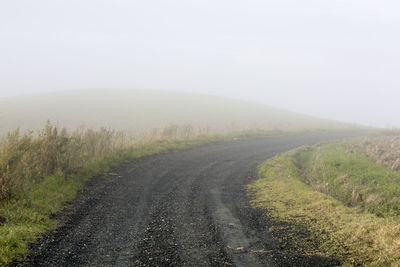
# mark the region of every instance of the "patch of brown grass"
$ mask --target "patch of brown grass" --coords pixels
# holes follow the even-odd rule
[[[209,131],[202,129],[195,129],[188,125],[181,126],[175,125],[171,125],[165,128],[152,130],[139,137],[131,137],[122,132],[104,128],[98,130],[86,129],[81,128],[69,133],[65,128],[61,129],[48,123],[44,129],[37,133],[29,132],[25,134],[21,134],[19,130],[9,133],[0,144],[0,201],[4,200],[8,200],[14,197],[16,193],[29,190],[32,185],[41,181],[44,177],[55,174],[65,176],[77,172],[82,169],[89,160],[111,154],[113,155],[124,153],[131,150],[140,145],[164,141],[173,141],[188,140],[207,135]]]
[[[366,156],[378,163],[391,169],[395,171],[400,171],[400,135],[394,135],[389,136],[381,136],[369,138],[362,143],[363,148],[364,146]]]

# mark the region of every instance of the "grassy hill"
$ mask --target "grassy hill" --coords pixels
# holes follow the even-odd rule
[[[88,90],[86,91],[71,91],[4,98],[0,98],[0,136],[20,126],[22,131],[41,129],[47,120],[72,129],[82,126],[89,128],[110,127],[114,129],[125,130],[132,132],[139,132],[152,128],[165,126],[172,123],[181,124],[190,124],[197,127],[211,127],[211,129],[219,130],[235,128],[256,127],[265,129],[294,130],[325,128],[344,128],[349,126],[344,124],[269,107],[264,105],[246,102],[227,98],[195,94],[171,92],[128,90]]]

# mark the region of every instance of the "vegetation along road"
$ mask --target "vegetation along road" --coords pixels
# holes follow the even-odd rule
[[[337,260],[300,255],[279,246],[269,233],[270,221],[262,215],[262,211],[250,208],[244,187],[254,179],[255,171],[258,164],[277,154],[302,145],[312,144],[325,139],[348,137],[357,133],[309,133],[303,134],[213,143],[178,151],[149,156],[122,165],[108,173],[93,179],[88,183],[86,189],[80,192],[70,208],[62,214],[56,215],[61,224],[58,229],[43,236],[38,243],[32,246],[32,251],[25,262],[15,263],[20,266],[173,266],[286,266],[329,266],[338,264]]]

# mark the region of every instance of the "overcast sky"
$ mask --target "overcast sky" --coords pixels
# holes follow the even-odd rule
[[[327,118],[387,127],[400,126],[400,0],[281,0],[277,1],[257,0],[96,0],[0,0],[0,97],[11,95],[46,91],[89,88],[128,88],[187,91],[229,96],[260,102],[274,106]]]

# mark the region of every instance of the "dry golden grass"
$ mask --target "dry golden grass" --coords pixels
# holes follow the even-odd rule
[[[139,137],[129,137],[125,133],[104,128],[97,130],[85,129],[81,128],[70,133],[65,129],[60,129],[48,123],[44,129],[37,134],[30,132],[26,134],[20,134],[19,130],[9,133],[4,139],[0,145],[0,200],[9,200],[15,193],[22,192],[29,190],[32,185],[41,181],[44,177],[55,174],[64,176],[75,173],[84,168],[85,164],[92,159],[101,157],[107,155],[116,155],[128,152],[133,150],[138,146],[153,143],[160,141],[171,141],[188,140],[207,135],[207,131],[202,129],[195,129],[190,126],[183,126],[173,125],[160,129],[155,129],[144,134]]]
[[[365,150],[366,155],[370,158],[376,162],[389,168],[396,171],[400,171],[400,135],[382,136],[369,138],[362,143]]]

